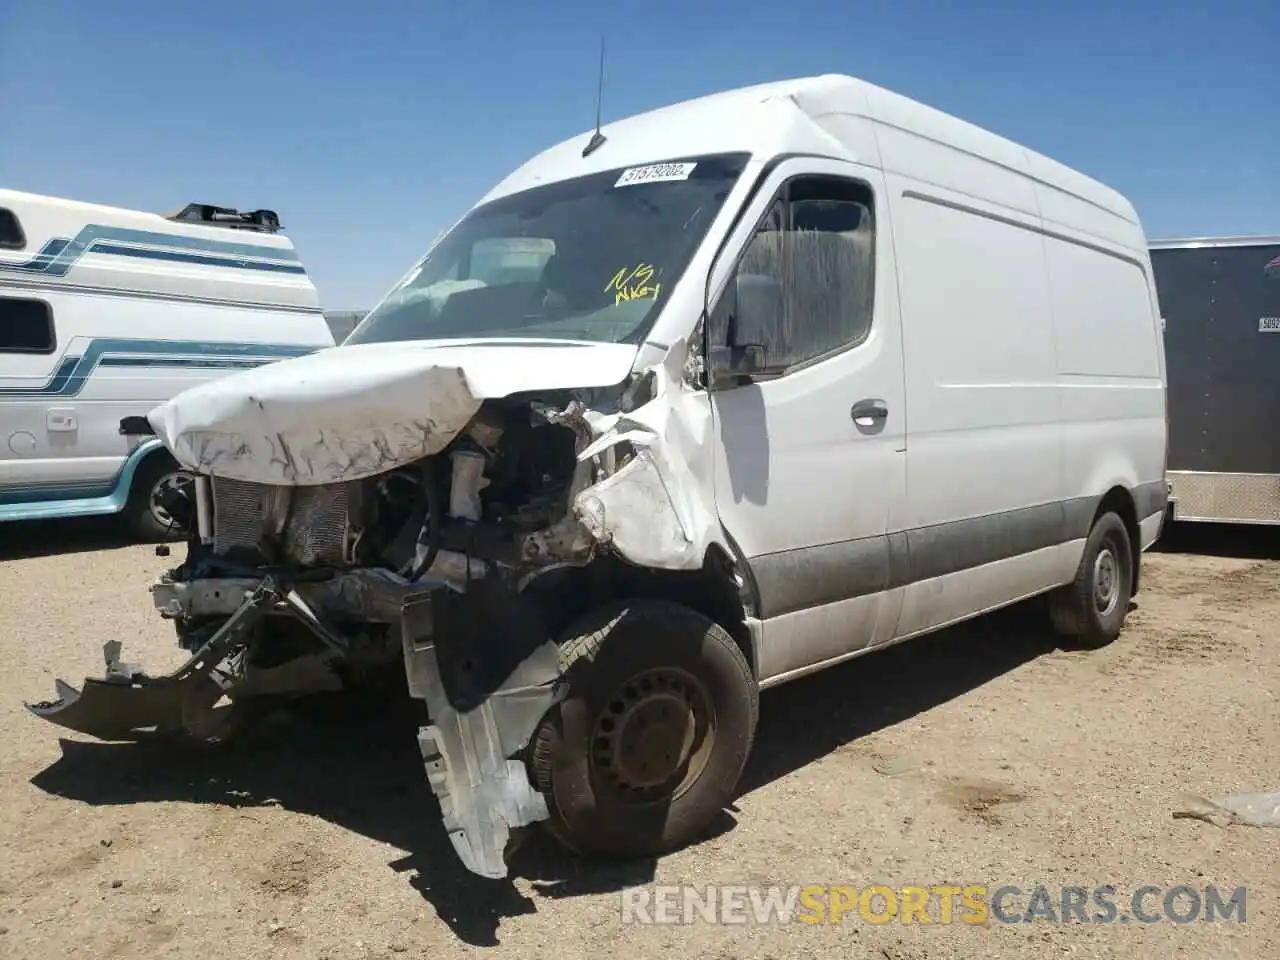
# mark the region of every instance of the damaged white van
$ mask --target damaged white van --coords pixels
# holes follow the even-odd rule
[[[1146,240],[1131,204],[1100,184],[988,132],[853,78],[829,75],[738,90],[639,115],[553,147],[515,171],[454,226],[339,346],[197,386],[153,411],[149,421],[176,459],[197,474],[187,559],[153,586],[155,607],[175,622],[192,659],[164,678],[121,664],[119,643],[106,644],[107,674],[31,709],[50,721],[106,739],[170,729],[217,741],[275,699],[358,682],[377,664],[401,664],[431,719],[417,737],[455,849],[471,871],[503,877],[510,830],[541,820],[579,853],[648,856],[694,840],[732,796],[752,744],[761,689],[1037,594],[1049,594],[1055,625],[1089,647],[1115,639],[1138,586],[1140,553],[1158,538],[1167,500],[1164,359]]]

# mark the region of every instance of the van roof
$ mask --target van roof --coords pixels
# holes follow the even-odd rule
[[[318,294],[292,241],[284,233],[230,228],[197,219],[172,219],[152,213],[0,188],[0,210],[8,211],[18,230],[18,243],[6,243],[0,251],[0,285],[20,284],[97,295],[115,291],[129,297],[266,307],[316,313],[320,308]]]
[[[0,208],[20,204],[30,209],[47,211],[53,214],[60,214],[74,221],[197,236],[226,238],[229,233],[252,233],[254,244],[292,250],[294,244],[281,232],[270,230],[236,228],[216,222],[212,219],[202,220],[191,212],[193,207],[205,207],[217,209],[203,204],[186,204],[180,210],[167,215],[91,202],[0,188]],[[274,215],[272,211],[254,211],[254,213],[266,213]]]
[[[604,145],[584,157],[583,150],[595,131],[586,131],[537,154],[496,186],[481,202],[549,182],[662,159],[744,151],[767,156],[791,152],[805,152],[882,165],[878,157],[869,156],[866,142],[850,136],[840,117],[874,120],[1020,172],[1135,224],[1139,221],[1132,205],[1116,191],[1087,176],[1005,138],[936,109],[851,76],[827,74],[737,88],[673,104],[603,125]]]

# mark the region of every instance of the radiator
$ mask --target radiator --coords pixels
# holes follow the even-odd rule
[[[343,565],[349,524],[347,489],[345,485],[294,487],[277,486],[215,477],[212,481],[213,516],[213,551],[220,556],[233,549],[256,550],[264,539],[277,539],[287,561],[304,566]]]

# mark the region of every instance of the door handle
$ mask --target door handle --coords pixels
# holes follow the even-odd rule
[[[888,417],[888,408],[885,401],[878,399],[864,399],[854,404],[851,409],[851,416],[855,423],[861,426],[871,426],[876,421],[882,421]]]

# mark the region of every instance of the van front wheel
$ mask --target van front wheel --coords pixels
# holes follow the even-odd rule
[[[682,605],[655,601],[633,601],[601,610],[571,630],[561,649],[561,666],[569,686],[565,698],[543,719],[531,742],[528,760],[533,783],[548,799],[550,832],[580,855],[656,856],[697,840],[732,799],[753,742],[758,709],[757,685],[741,649],[723,628]]]
[[[1134,579],[1134,551],[1127,529],[1118,514],[1108,512],[1097,518],[1090,532],[1074,581],[1051,595],[1050,606],[1054,626],[1057,631],[1089,649],[1097,649],[1114,641],[1121,631],[1128,610]]]

